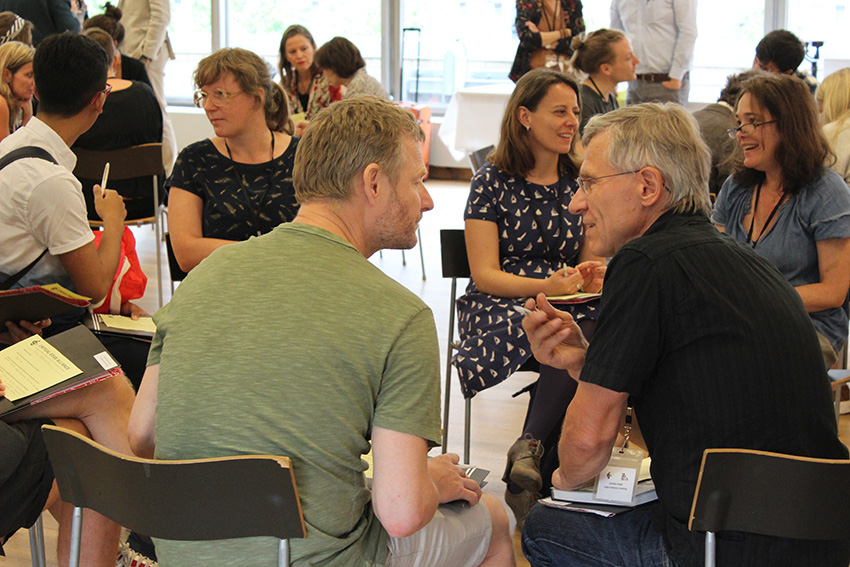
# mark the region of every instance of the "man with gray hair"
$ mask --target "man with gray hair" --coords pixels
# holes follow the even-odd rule
[[[593,118],[583,133],[586,155],[579,180],[581,189],[571,201],[570,210],[583,215],[586,243],[594,255],[612,256],[606,275],[600,312],[592,344],[587,343],[570,315],[554,310],[542,295],[525,304],[532,312],[522,321],[536,358],[542,363],[566,369],[580,384],[567,412],[559,446],[560,467],[553,475],[553,486],[572,490],[595,478],[609,462],[627,405],[633,407],[652,461],[651,471],[659,500],[611,518],[536,505],[526,520],[522,547],[532,565],[599,565],[696,567],[703,564],[703,534],[689,532],[688,520],[702,455],[706,448],[735,447],[814,457],[845,459],[849,453],[838,439],[829,385],[815,332],[799,296],[774,267],[748,248],[719,233],[710,223],[707,185],[710,157],[693,117],[676,105],[641,104]],[[850,541],[805,541],[746,534],[718,538],[718,564],[758,566],[792,565],[845,566],[850,562]]]
[[[366,96],[335,103],[316,117],[300,142],[294,165],[294,187],[301,207],[296,218],[263,236],[220,248],[191,272],[171,301],[154,316],[157,326],[147,370],[131,415],[130,440],[135,453],[169,460],[241,454],[277,454],[291,457],[307,528],[307,539],[291,541],[293,565],[354,566],[381,565],[514,566],[513,548],[504,507],[458,467],[458,455],[426,456],[440,438],[439,351],[432,312],[418,297],[383,274],[366,259],[383,248],[412,248],[421,216],[434,205],[422,181],[426,171],[418,145],[424,136],[411,113],[374,97]],[[158,559],[166,565],[274,565],[277,545],[270,537],[209,543],[156,541]],[[371,493],[363,479],[370,442],[374,461]]]

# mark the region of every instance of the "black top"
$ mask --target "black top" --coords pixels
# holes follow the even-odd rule
[[[581,119],[579,131],[582,133],[586,124],[593,116],[606,113],[619,108],[616,97],[611,92],[605,100],[593,87],[583,84],[580,85],[581,99]]]
[[[712,447],[746,448],[820,458],[847,458],[848,452],[837,436],[831,391],[813,326],[798,295],[771,263],[716,230],[705,215],[681,215],[668,212],[657,220],[644,235],[625,245],[609,263],[598,323],[580,379],[620,392],[628,392],[652,460],[652,473],[660,500],[652,508],[653,523],[663,535],[672,559],[682,567],[703,565],[703,535],[689,533],[687,524],[703,450]],[[718,564],[758,566],[791,565],[847,565],[850,560],[849,542],[811,542],[738,534],[718,537]]]
[[[92,127],[78,138],[73,147],[94,150],[109,150],[126,148],[131,146],[162,141],[162,112],[152,90],[147,84],[133,81],[129,88],[112,91],[106,100],[103,110]],[[125,199],[125,205],[127,209],[127,219],[147,218],[153,215],[152,202],[148,197],[151,193],[151,183],[150,178],[125,180],[110,180],[107,184],[108,188],[117,190]],[[82,184],[90,219],[100,220],[95,212],[92,191],[93,184],[100,184],[101,180],[80,179]],[[164,178],[159,184],[164,185]]]
[[[234,162],[218,151],[209,138],[189,145],[180,152],[166,186],[180,188],[199,196],[203,202],[203,237],[242,241],[260,233],[265,234],[284,222],[292,221],[298,210],[292,179],[292,172],[298,137],[293,139],[283,154],[272,161],[260,164],[244,164]]]
[[[152,87],[146,68],[144,63],[138,59],[122,54],[121,55],[121,71],[123,79],[142,82]]]

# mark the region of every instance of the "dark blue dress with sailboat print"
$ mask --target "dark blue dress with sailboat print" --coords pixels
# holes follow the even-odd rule
[[[499,253],[501,268],[505,272],[526,277],[544,279],[565,266],[576,266],[584,238],[581,216],[569,213],[568,206],[579,185],[573,178],[562,177],[557,184],[546,186],[527,182],[523,179],[509,176],[487,161],[473,178],[464,218],[489,221],[497,224],[499,237]],[[494,296],[480,292],[471,279],[465,294],[457,300],[461,344],[452,360],[458,371],[463,394],[467,398],[506,379],[532,356],[529,343],[521,326],[523,315],[512,308],[524,303],[527,298],[507,298]],[[564,307],[577,321],[586,318],[596,319],[598,300]]]

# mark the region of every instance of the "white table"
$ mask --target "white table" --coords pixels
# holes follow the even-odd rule
[[[498,142],[500,126],[507,101],[514,89],[514,83],[508,82],[482,86],[463,88],[454,94],[448,106],[438,135],[455,160],[462,160],[471,152]]]

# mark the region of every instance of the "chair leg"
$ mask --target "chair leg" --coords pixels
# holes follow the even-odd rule
[[[712,532],[706,532],[705,541],[705,567],[715,567],[716,560],[715,551],[715,534]]]
[[[163,294],[161,258],[161,248],[164,231],[162,230],[161,217],[159,203],[158,176],[153,175],[154,216],[156,263],[156,273],[158,296],[158,307],[163,307]]]
[[[454,331],[455,302],[457,281],[456,278],[452,278],[450,299],[449,326],[447,343],[446,364],[444,392],[443,428],[442,445],[442,452],[444,455],[447,451],[447,444],[449,428],[450,395],[451,393],[451,362],[453,347]]]
[[[82,519],[83,509],[80,507],[74,507],[72,519],[70,550],[69,567],[80,567],[80,551],[82,528]]]
[[[472,398],[467,398],[465,401],[465,412],[464,435],[464,463],[470,463],[470,452],[471,430],[471,408]]]
[[[46,567],[46,559],[43,528],[43,520],[40,514],[36,521],[29,529],[29,533],[32,563],[33,567]]]
[[[281,539],[279,545],[279,558],[278,563],[279,567],[289,567],[290,563],[289,558],[289,539]]]

